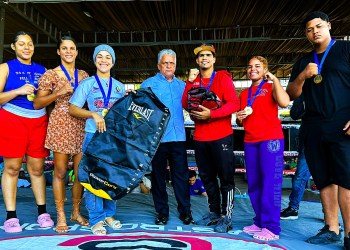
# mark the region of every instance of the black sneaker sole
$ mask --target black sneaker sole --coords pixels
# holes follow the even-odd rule
[[[289,216],[287,217],[280,217],[280,219],[285,220],[294,220],[298,219],[298,216]]]

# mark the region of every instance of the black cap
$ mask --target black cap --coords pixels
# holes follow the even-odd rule
[[[321,11],[314,11],[307,14],[308,15],[304,18],[303,23],[303,24],[305,27],[307,23],[312,20],[316,18],[319,18],[327,22],[329,22],[329,20],[328,15]]]

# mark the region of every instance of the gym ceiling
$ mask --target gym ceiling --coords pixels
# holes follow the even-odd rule
[[[233,79],[246,79],[245,68],[249,57],[253,55],[262,55],[268,59],[270,71],[282,78],[289,76],[293,63],[304,54],[312,50],[311,44],[307,41],[302,20],[309,11],[321,10],[328,14],[332,25],[331,35],[339,39],[350,39],[350,6],[348,0],[255,0],[207,0],[131,1],[88,1],[14,0],[0,0],[0,62],[4,62],[15,57],[10,45],[16,31],[24,30],[33,35],[36,45],[33,60],[49,68],[55,68],[60,62],[56,49],[57,40],[63,35],[71,35],[77,40],[79,52],[77,67],[85,70],[90,74],[94,74],[95,68],[92,58],[94,47],[99,44],[106,43],[112,46],[116,53],[116,64],[113,72],[116,78],[125,83],[140,83],[157,72],[157,53],[164,48],[173,49],[177,54],[177,66],[176,75],[181,78],[185,78],[189,68],[196,67],[193,49],[203,42],[214,44],[217,51],[216,69],[225,69],[231,72]]]

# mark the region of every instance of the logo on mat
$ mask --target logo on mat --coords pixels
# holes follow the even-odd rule
[[[280,151],[280,146],[281,148],[280,141],[278,140],[270,140],[267,145],[268,151],[272,153],[274,153]]]
[[[55,249],[60,248],[74,250],[89,250],[132,249],[136,249],[183,250],[202,250],[223,249],[228,250],[241,249],[260,250],[258,249],[286,250],[286,248],[278,246],[271,245],[265,242],[262,243],[247,239],[239,239],[228,234],[221,236],[208,233],[208,231],[204,234],[195,233],[189,234],[186,229],[186,233],[179,231],[175,233],[159,232],[116,232],[103,236],[95,236],[88,232],[86,227],[82,232],[85,234],[65,235],[39,235],[27,236],[11,239],[0,240],[0,249],[18,249],[27,244],[26,249],[30,250],[42,247],[45,241],[45,249]],[[148,225],[141,222],[140,227],[153,228],[150,230],[157,230],[153,225]],[[128,228],[138,224],[128,224],[126,222],[120,230],[124,230],[124,227]],[[209,230],[203,228],[195,227],[200,230]],[[160,226],[159,230],[164,230],[164,226]],[[74,226],[70,226],[70,231]],[[28,241],[30,241],[30,245],[28,247]],[[28,229],[32,232],[33,229]],[[41,228],[39,231],[43,232]],[[54,229],[49,229],[50,231]]]
[[[136,119],[141,119],[143,116],[148,122],[150,118],[150,117],[154,111],[154,110],[144,107],[137,105],[133,102],[132,102],[129,107],[128,110],[131,110],[135,112],[134,115]]]

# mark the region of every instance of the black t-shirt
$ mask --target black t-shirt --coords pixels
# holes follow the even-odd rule
[[[317,84],[314,83],[314,77],[305,80],[302,92],[304,96],[306,113],[303,118],[304,121],[331,121],[350,120],[350,41],[337,41],[330,50],[324,62],[321,73],[323,79],[321,83]],[[290,82],[294,81],[299,74],[303,71],[307,64],[314,61],[313,51],[299,60],[295,64],[291,73]],[[322,53],[317,56],[320,63],[324,54],[324,53]]]

